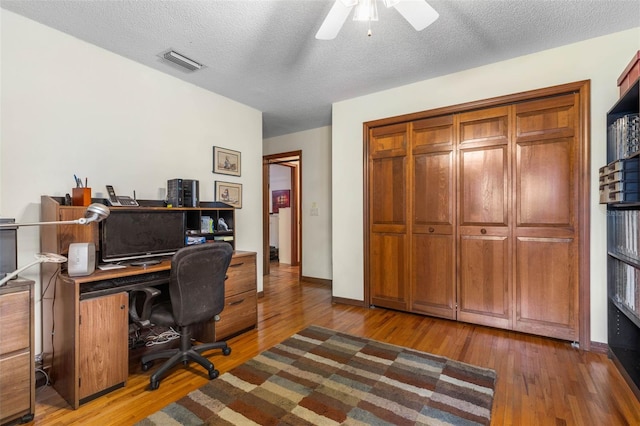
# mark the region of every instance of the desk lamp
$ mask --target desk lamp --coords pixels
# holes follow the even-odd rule
[[[107,218],[111,212],[105,205],[98,203],[93,203],[87,207],[84,217],[78,219],[66,221],[38,222],[17,224],[18,223],[6,223],[0,224],[0,228],[17,228],[23,226],[32,226],[55,225],[73,224],[86,225],[93,222],[99,222]],[[49,253],[37,253],[35,261],[8,274],[0,281],[0,288],[12,278],[29,267],[45,262],[52,263],[62,263],[68,260],[66,257],[57,254]]]
[[[87,207],[84,217],[79,219],[64,221],[38,222],[17,224],[18,223],[6,223],[0,224],[0,228],[8,227],[11,228],[15,228],[23,226],[33,226],[52,225],[75,224],[87,225],[92,222],[99,222],[107,218],[111,212],[105,205],[98,203],[93,203]]]

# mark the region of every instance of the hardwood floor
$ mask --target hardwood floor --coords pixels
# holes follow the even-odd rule
[[[270,275],[264,278],[264,296],[258,303],[258,328],[228,340],[233,351],[227,358],[212,351],[211,357],[221,374],[251,358],[307,326],[313,324],[398,345],[406,346],[496,370],[497,380],[491,425],[640,425],[640,404],[606,355],[578,350],[566,342],[378,308],[371,309],[331,303],[331,291],[326,285],[298,282],[298,269],[274,264]],[[139,365],[132,360],[127,386],[82,405],[78,410],[72,410],[50,386],[38,388],[34,425],[126,425],[134,423],[206,383],[208,379],[202,367],[176,368],[162,381],[158,390],[148,391],[150,372],[142,372]]]

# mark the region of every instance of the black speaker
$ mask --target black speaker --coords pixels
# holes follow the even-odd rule
[[[174,207],[199,207],[199,181],[197,180],[175,178],[167,181],[167,204],[170,204]]]

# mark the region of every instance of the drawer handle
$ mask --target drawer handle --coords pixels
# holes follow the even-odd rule
[[[431,233],[432,233],[436,230],[432,227],[429,227],[428,231]]]
[[[486,234],[487,232],[487,230],[483,228],[480,230],[481,234]]]
[[[244,262],[240,262],[242,263],[233,264],[228,267],[238,267],[244,264]]]
[[[241,300],[229,303],[228,306],[232,306],[240,304],[244,302],[244,299],[241,299]]]

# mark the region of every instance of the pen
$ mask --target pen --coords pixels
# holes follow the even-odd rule
[[[88,179],[89,178],[85,177],[85,188],[89,187],[88,186]]]
[[[82,187],[82,183],[78,177],[74,174],[74,179],[76,183],[76,187]]]

